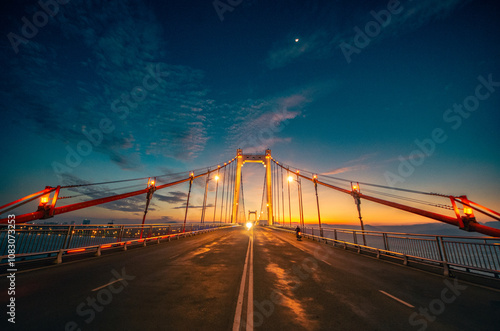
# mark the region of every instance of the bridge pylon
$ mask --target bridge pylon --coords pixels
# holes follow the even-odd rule
[[[239,199],[241,183],[241,169],[244,163],[251,162],[258,163],[262,163],[266,169],[266,177],[267,199],[267,219],[271,224],[274,223],[273,216],[273,202],[272,189],[271,154],[271,150],[269,149],[266,150],[264,155],[244,155],[242,149],[237,149],[237,154],[236,158],[237,162],[234,190],[234,196],[232,214],[234,218],[233,221],[234,223],[238,223],[238,217]]]

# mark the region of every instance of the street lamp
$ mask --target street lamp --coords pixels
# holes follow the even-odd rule
[[[465,215],[467,215],[468,217],[472,217],[471,216],[473,213],[472,208],[467,206],[464,206],[463,210]]]
[[[320,235],[320,237],[323,237],[323,231],[321,223],[320,210],[319,199],[317,183],[318,183],[318,178],[317,174],[314,174],[312,179],[314,184],[316,198],[317,206],[318,220]]]
[[[364,226],[361,213],[361,209],[360,204],[361,206],[360,193],[360,188],[359,183],[352,183],[351,181],[351,190],[352,188],[351,195],[353,196],[355,203],[357,207],[358,213],[359,218],[362,232],[364,245],[366,246],[366,242]]]
[[[40,199],[39,205],[38,207],[38,211],[46,211],[49,207],[48,205],[47,207],[49,200],[49,195],[43,195]]]
[[[147,215],[149,205],[153,195],[156,189],[155,184],[155,179],[148,178],[148,191],[146,195],[146,204],[143,216],[141,229],[140,234],[140,239],[144,238],[143,237],[143,233],[146,215]]]

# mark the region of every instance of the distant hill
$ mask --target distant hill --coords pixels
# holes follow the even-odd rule
[[[431,223],[407,225],[374,226],[367,224],[365,226],[365,230],[369,231],[392,232],[406,233],[423,234],[457,236],[483,236],[485,235],[475,232],[468,232],[461,230],[457,227],[443,223],[439,223]],[[340,224],[325,224],[325,228],[354,229],[360,229],[360,226]],[[494,221],[484,223],[483,225],[500,229],[500,222]]]

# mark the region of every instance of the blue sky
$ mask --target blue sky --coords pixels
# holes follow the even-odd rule
[[[313,172],[380,184],[457,195],[465,194],[495,210],[500,209],[498,198],[500,179],[499,126],[500,87],[481,83],[487,81],[499,82],[500,34],[499,5],[494,1],[273,1],[243,1],[220,14],[211,1],[73,1],[50,8],[54,15],[32,35],[23,35],[24,17],[33,24],[33,18],[43,19],[42,9],[36,1],[3,1],[1,58],[2,84],[0,99],[3,126],[0,200],[5,203],[49,186],[85,181],[92,182],[149,176],[206,167],[232,158],[238,146],[251,154],[271,148],[276,159]],[[253,166],[244,175],[249,209],[259,209],[263,171]],[[128,218],[124,211],[135,211],[134,218],[144,206],[140,197],[128,209],[119,203],[78,216]],[[436,129],[440,138],[423,158],[416,141],[428,142]],[[158,204],[153,217],[179,218],[174,209]],[[467,100],[474,111],[453,112],[454,104],[461,105]],[[67,161],[68,154],[80,147],[81,158]],[[400,171],[403,163],[413,161],[411,174]],[[346,46],[358,49],[346,57]],[[179,207],[182,201],[163,198]],[[480,84],[481,100],[475,95]],[[195,192],[198,205],[202,192]],[[185,186],[171,192],[186,192]],[[401,220],[399,214],[387,222]],[[363,30],[365,37],[356,37]]]

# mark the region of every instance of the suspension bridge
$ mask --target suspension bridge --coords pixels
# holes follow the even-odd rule
[[[499,213],[466,197],[391,187],[339,178],[301,169],[274,159],[269,149],[263,154],[245,154],[239,148],[234,157],[219,164],[186,172],[141,178],[94,183],[82,182],[50,187],[1,206],[0,250],[4,275],[0,281],[3,290],[11,287],[15,276],[15,294],[1,299],[7,314],[1,323],[13,324],[6,319],[14,316],[16,324],[24,329],[70,330],[89,329],[197,329],[218,330],[289,329],[293,330],[350,329],[471,329],[494,330],[499,324],[500,254],[500,230],[477,222],[476,214],[495,221],[500,221]],[[413,214],[463,230],[464,236],[451,236],[367,231],[364,226],[362,201]],[[78,210],[128,200],[144,197],[143,221],[136,224],[45,224],[36,222]],[[188,183],[183,206],[184,222],[172,224],[154,224],[147,222],[148,209],[160,190],[176,187]],[[352,196],[352,209],[359,221],[359,229],[337,228],[321,224],[325,213],[319,196],[325,193]],[[246,210],[241,167],[247,163],[261,163],[265,168],[260,211]],[[304,217],[303,185],[306,181],[312,184],[317,217]],[[198,189],[204,198],[199,219],[192,221],[192,192]],[[39,204],[33,212],[15,214],[16,208]],[[298,225],[306,238],[296,242],[293,230]],[[14,315],[10,306],[14,297]],[[209,185],[215,186],[211,195]]]

